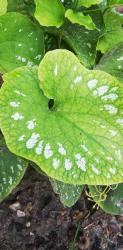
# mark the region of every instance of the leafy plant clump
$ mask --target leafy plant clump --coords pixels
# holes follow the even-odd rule
[[[122,205],[123,197],[123,96],[123,0],[71,0],[67,1],[53,0],[30,0],[5,0],[0,2],[0,72],[3,78],[3,83],[0,90],[0,125],[1,129],[0,138],[0,200],[3,200],[20,181],[30,161],[35,163],[34,167],[40,172],[47,174],[55,192],[59,194],[61,201],[65,206],[72,206],[81,195],[84,185],[88,185],[89,194],[99,206],[109,213],[116,214],[123,214],[123,209]]]

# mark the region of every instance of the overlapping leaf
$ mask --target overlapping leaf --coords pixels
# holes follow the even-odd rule
[[[7,0],[8,2],[7,11],[10,12],[19,12],[23,14],[27,14],[31,15],[33,14],[35,9],[34,0],[25,0],[27,1],[23,0]],[[4,1],[6,0],[2,0]]]
[[[85,15],[81,12],[75,12],[71,9],[68,9],[65,14],[65,17],[69,19],[72,23],[76,23],[81,25],[85,27],[90,30],[92,30],[96,28],[96,27],[91,18],[89,15]]]
[[[123,43],[119,44],[121,45],[115,46],[117,47],[113,49],[109,52],[104,55],[101,59],[99,63],[96,67],[98,69],[105,71],[118,78],[121,83],[123,83]]]
[[[123,5],[123,1],[121,0],[108,0],[109,6],[119,6]]]
[[[93,185],[97,184],[104,185],[118,183],[123,181],[123,115],[123,87],[116,79],[104,72],[100,71],[90,71],[83,67],[73,53],[65,50],[55,50],[46,54],[39,67],[38,71],[40,82],[37,77],[37,73],[36,69],[29,69],[26,67],[20,68],[5,75],[4,80],[5,82],[2,87],[0,93],[0,123],[8,145],[11,150],[17,154],[33,161],[49,176],[61,181],[71,184],[81,185],[85,183]],[[50,107],[48,103],[51,98]]]
[[[0,0],[0,16],[6,13],[7,9],[7,0]]]
[[[55,193],[57,193],[59,195],[60,199],[63,204],[64,205],[68,207],[72,207],[77,201],[79,199],[83,189],[83,186],[78,186],[74,185],[66,184],[62,182],[57,181],[53,179],[50,179],[51,184]]]
[[[97,204],[107,213],[115,215],[123,215],[123,184],[118,184],[120,185],[110,186],[112,187],[93,186],[89,186],[90,192],[90,194]]]
[[[39,27],[32,23],[28,17],[18,13],[8,13],[0,17],[0,72],[4,73],[5,72],[12,70],[20,66],[26,65],[31,66],[39,64],[40,61],[44,54],[44,39],[42,30]]]
[[[123,23],[123,15],[121,14],[113,8],[114,9],[109,9],[105,12],[104,17],[105,28],[102,32],[102,36],[101,34],[97,47],[97,50],[99,50],[103,53],[104,53],[111,50],[113,48],[118,44],[121,42],[123,42],[123,31],[122,27]]]
[[[35,0],[36,7],[35,16],[35,17],[41,25],[46,26],[54,26],[59,27],[63,24],[64,18],[64,13],[65,11],[63,6],[60,0],[52,0],[54,1],[48,0]]]
[[[15,188],[18,183],[19,183],[23,176],[27,167],[27,162],[21,158],[11,153],[7,148],[3,138],[1,136],[0,138],[0,201],[1,201],[11,192],[13,188]]]
[[[92,68],[95,63],[96,51],[96,47],[98,39],[99,34],[97,30],[89,31],[83,27],[77,24],[73,24],[69,22],[68,22],[64,25],[62,35],[63,38],[69,45],[74,51],[77,55],[82,63],[83,64],[87,67],[90,68]]]
[[[79,0],[78,3],[78,7],[82,6],[89,7],[92,5],[99,4],[103,1],[101,0]]]

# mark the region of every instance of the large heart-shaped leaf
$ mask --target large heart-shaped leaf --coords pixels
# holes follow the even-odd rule
[[[96,4],[99,4],[103,1],[101,0],[78,0],[78,7],[82,6],[89,7]]]
[[[20,181],[22,178],[24,174],[28,164],[26,161],[19,157],[13,154],[7,149],[4,139],[1,136],[0,139],[0,201],[4,199]]]
[[[0,16],[5,14],[7,10],[7,0],[0,0]]]
[[[21,14],[17,13],[8,13],[0,17],[0,72],[4,73],[5,72],[12,70],[20,66],[27,65],[31,66],[36,64],[38,65],[40,61],[44,54],[44,39],[42,30],[36,25],[31,22],[29,18]]]
[[[110,214],[117,215],[123,215],[123,184],[118,184],[120,185],[108,187],[98,186],[89,186],[90,194],[97,204],[106,212]]]
[[[96,27],[91,18],[89,15],[85,15],[81,12],[76,12],[71,9],[68,9],[65,14],[65,17],[69,19],[72,23],[76,23],[81,25],[85,27],[90,30],[92,30],[96,28]]]
[[[121,83],[123,83],[123,43],[121,43],[121,44],[117,46],[117,47],[113,49],[109,52],[104,55],[101,59],[99,63],[96,67],[96,68],[107,72],[118,78]]]
[[[42,0],[35,0],[35,1],[36,6],[35,17],[41,25],[46,26],[54,26],[59,27],[63,24],[64,18],[64,11],[65,13],[64,7],[60,1],[60,0]]]
[[[83,189],[83,186],[78,186],[70,184],[68,184],[58,181],[55,180],[50,178],[50,181],[53,189],[55,193],[57,193],[59,195],[60,199],[63,204],[64,205],[68,207],[72,207],[77,201],[79,199]]]
[[[0,92],[0,123],[8,145],[11,150],[17,154],[33,161],[48,175],[58,180],[72,184],[76,184],[80,185],[85,183],[103,185],[118,183],[123,181],[123,97],[123,86],[115,78],[102,71],[90,71],[83,67],[75,55],[67,50],[55,50],[46,54],[39,67],[38,74],[41,82],[38,81],[36,69],[30,69],[23,67],[9,73],[4,76],[4,83]]]
[[[123,31],[122,27],[123,23],[123,15],[121,14],[113,8],[114,9],[109,9],[105,12],[104,16],[105,30],[102,31],[102,35],[100,37],[99,42],[98,40],[97,50],[99,50],[103,53],[104,53],[111,50],[113,48],[118,44],[121,42],[123,42]]]

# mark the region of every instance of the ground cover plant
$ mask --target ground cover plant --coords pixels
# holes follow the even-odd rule
[[[1,129],[0,140],[0,201],[4,199],[19,182],[30,162],[36,170],[48,176],[55,192],[59,194],[61,201],[67,206],[72,206],[81,195],[84,185],[88,185],[89,194],[104,211],[114,214],[123,214],[123,208],[122,204],[123,198],[123,88],[122,84],[123,76],[123,1],[103,0],[75,0],[71,1],[49,0],[24,0],[0,1],[0,70],[3,80],[0,91],[0,125]]]

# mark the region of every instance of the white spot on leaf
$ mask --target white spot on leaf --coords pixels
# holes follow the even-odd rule
[[[34,129],[36,125],[35,119],[28,121],[27,124],[27,128],[30,130]]]
[[[47,159],[53,156],[53,150],[52,152],[51,147],[49,143],[47,144],[46,145],[44,151],[44,157]]]
[[[59,167],[60,161],[59,159],[54,158],[53,161],[53,165],[54,169],[57,169]]]
[[[72,163],[69,159],[65,159],[65,165],[64,166],[66,170],[70,170],[72,167]]]
[[[35,149],[36,154],[39,155],[42,153],[43,149],[43,141],[40,141]]]
[[[40,137],[41,136],[37,133],[33,133],[30,138],[26,143],[26,147],[29,149],[31,149],[35,146],[38,141]]]
[[[118,95],[116,94],[111,94],[101,97],[101,99],[106,101],[109,100],[113,101],[117,99],[118,97]]]
[[[108,90],[109,88],[109,86],[105,85],[102,86],[93,91],[93,96],[101,96],[105,94]]]
[[[109,104],[105,105],[104,104],[104,109],[110,113],[111,114],[117,114],[117,110],[118,111],[116,107],[112,105],[107,105]]]
[[[11,103],[10,101],[10,106],[17,108],[15,107],[19,107],[20,103],[21,102],[12,101]]]
[[[76,154],[75,157],[77,159],[76,163],[77,161],[77,165],[82,171],[86,172],[86,160],[83,156],[82,158],[80,154]]]
[[[98,80],[96,79],[91,79],[93,80],[89,80],[87,84],[89,89],[93,89],[95,86],[96,88],[96,86],[98,82]]]
[[[22,120],[24,117],[21,113],[17,112],[15,113],[10,117],[13,118],[16,122],[18,120]]]
[[[58,152],[62,155],[66,155],[66,151],[61,143],[58,143]]]

